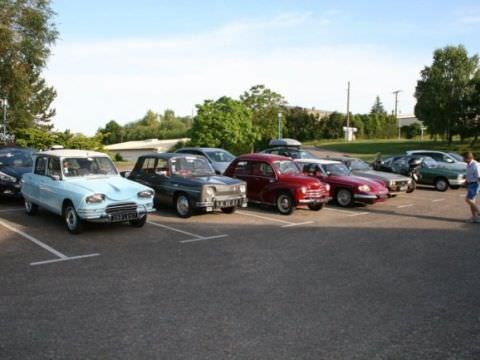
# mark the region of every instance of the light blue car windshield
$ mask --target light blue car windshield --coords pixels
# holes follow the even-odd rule
[[[107,157],[89,157],[87,158],[67,158],[63,159],[62,164],[63,175],[66,177],[78,177],[100,175],[116,175],[117,173],[116,169],[111,160]]]
[[[210,160],[214,162],[227,163],[228,163],[232,162],[235,158],[232,154],[226,151],[217,150],[213,151],[214,150],[208,150],[210,151],[205,151],[205,153]]]

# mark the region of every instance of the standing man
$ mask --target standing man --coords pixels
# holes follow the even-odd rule
[[[476,203],[476,198],[479,191],[479,178],[480,176],[479,165],[474,159],[472,152],[466,152],[464,155],[464,160],[467,164],[466,173],[467,193],[465,201],[470,207],[472,215],[470,222],[480,222],[480,211]]]

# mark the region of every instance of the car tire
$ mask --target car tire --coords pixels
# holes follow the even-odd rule
[[[290,193],[284,192],[282,192],[277,196],[276,201],[276,207],[280,214],[285,215],[289,215],[293,213],[295,209],[295,203],[293,197]]]
[[[83,221],[78,215],[73,204],[69,202],[65,206],[63,212],[63,216],[66,228],[72,234],[80,234],[83,230],[84,226],[84,222]]]
[[[135,228],[140,228],[144,226],[147,220],[147,215],[144,215],[144,216],[138,219],[129,221],[130,226],[134,227]]]
[[[412,179],[411,185],[408,188],[406,192],[409,193],[411,193],[415,191],[416,189],[416,181]]]
[[[335,195],[335,199],[338,205],[342,207],[350,207],[353,205],[354,201],[352,192],[348,189],[339,189],[336,193]]]
[[[27,215],[32,216],[36,215],[38,211],[38,205],[37,205],[33,203],[28,200],[25,200],[24,205],[25,203],[25,210],[27,214]]]
[[[236,207],[232,206],[234,207],[230,207],[222,208],[221,211],[226,214],[232,214],[236,211]]]
[[[308,206],[310,210],[315,211],[319,211],[324,208],[324,203],[317,203],[313,204],[309,204]]]
[[[179,217],[183,218],[187,218],[191,217],[192,213],[192,209],[191,202],[187,194],[183,193],[179,193],[175,198],[174,205],[175,205],[175,209]]]
[[[442,177],[438,178],[437,178],[434,183],[434,186],[437,191],[443,192],[447,191],[449,187],[449,183],[447,179]]]

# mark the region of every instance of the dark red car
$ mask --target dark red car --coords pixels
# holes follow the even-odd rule
[[[329,196],[330,186],[314,178],[303,175],[302,173],[293,161],[286,157],[267,154],[248,154],[235,158],[223,175],[244,180],[247,184],[247,197],[250,202],[272,205],[276,207],[281,214],[287,215],[292,213],[296,207],[307,206],[312,210],[317,211],[323,208],[323,205],[331,199]]]
[[[374,180],[353,175],[350,170],[341,162],[329,160],[311,159],[297,159],[296,163],[302,171],[331,185],[331,194],[334,199],[340,206],[345,207],[351,206],[356,202],[371,204],[382,201],[385,201],[388,197],[389,190],[385,186],[384,182],[379,180]]]

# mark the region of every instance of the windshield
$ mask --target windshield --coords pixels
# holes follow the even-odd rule
[[[209,151],[204,151],[207,156],[211,161],[216,162],[225,163],[229,163],[235,159],[235,157],[230,153],[224,150],[207,150]]]
[[[449,155],[454,159],[457,161],[462,162],[463,162],[463,157],[457,153],[453,152],[449,152],[448,155]]]
[[[298,158],[305,159],[309,159],[316,158],[316,156],[311,153],[307,151],[302,150],[297,153],[298,157]],[[292,155],[294,155],[293,153]]]
[[[33,163],[32,162],[32,151],[23,149],[4,149],[0,151],[0,167],[8,166],[9,167],[31,167]]]
[[[339,164],[335,163],[333,164],[327,164],[323,165],[324,168],[327,173],[334,175],[338,175],[342,176],[346,175],[350,175],[350,171],[344,164],[340,163]]]
[[[350,162],[350,166],[352,170],[368,170],[370,169],[370,165],[364,161],[359,159],[355,159],[351,161]]]
[[[299,169],[293,161],[288,160],[284,160],[282,161],[277,161],[273,162],[274,167],[276,168],[279,173],[283,175],[288,174],[300,174],[300,170]]]
[[[179,157],[171,160],[171,170],[172,174],[180,176],[199,176],[216,175],[206,159],[202,157]]]
[[[428,168],[433,168],[437,167],[437,162],[431,158],[429,157],[424,157],[423,160],[423,164]]]
[[[80,177],[96,175],[116,175],[117,172],[110,158],[106,157],[90,157],[86,158],[80,157],[82,158],[67,158],[63,159],[62,163],[63,175],[66,177]]]

